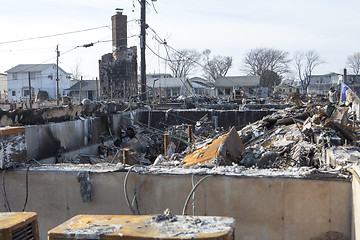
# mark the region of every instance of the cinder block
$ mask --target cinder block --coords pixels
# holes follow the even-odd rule
[[[2,127],[0,130],[0,169],[10,168],[17,165],[21,163],[25,163],[27,160],[27,146],[25,134],[25,127]]]

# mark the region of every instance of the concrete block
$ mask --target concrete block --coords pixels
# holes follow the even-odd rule
[[[10,168],[17,165],[21,163],[25,163],[27,160],[27,147],[25,135],[25,127],[2,127],[0,130],[0,169]]]

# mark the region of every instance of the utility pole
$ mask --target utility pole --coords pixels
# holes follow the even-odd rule
[[[147,99],[146,94],[146,60],[145,56],[146,42],[146,30],[147,26],[146,21],[146,0],[141,0],[141,29],[140,38],[141,58],[141,101],[145,101]]]
[[[344,68],[343,80],[343,84],[344,82],[346,85],[347,81],[347,70],[348,69]]]
[[[59,69],[58,65],[60,53],[58,49],[58,45],[57,44],[56,52],[57,56],[56,71],[56,101],[58,106],[59,104],[59,78],[58,69]]]
[[[81,100],[82,94],[82,83],[83,77],[82,75],[80,81],[80,85],[79,90],[80,88],[79,93],[79,99],[81,105],[81,102],[82,98]]]
[[[98,83],[98,79],[96,76],[96,100],[99,101],[99,88]]]
[[[32,99],[31,92],[32,94],[31,89],[31,76],[30,72],[28,72],[28,76],[29,86],[29,105],[31,110],[32,106]]]

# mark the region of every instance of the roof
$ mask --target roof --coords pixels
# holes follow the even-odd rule
[[[194,86],[192,87],[198,87],[195,85],[199,85],[203,87],[210,88],[214,87],[214,83],[212,83],[202,78],[198,77],[193,77],[195,78],[191,78],[189,79],[190,83]]]
[[[208,82],[206,79],[199,77],[193,77],[188,80],[193,81],[203,81]]]
[[[232,76],[230,77],[222,77],[216,78],[215,83],[215,87],[219,88],[224,87],[254,87],[259,85],[260,83],[260,76]]]
[[[29,72],[41,72],[51,67],[52,67],[56,68],[56,64],[20,64],[6,71],[8,73]],[[59,67],[59,71],[60,70],[66,73],[66,71],[65,71]]]
[[[183,85],[186,84],[186,80],[181,78],[148,78],[147,81],[147,85],[152,88],[155,80],[155,88],[159,88],[160,87],[164,88],[166,87],[170,88],[179,87],[185,86]]]
[[[320,75],[322,74],[316,75],[311,75],[311,77],[321,77],[330,76],[328,77],[335,76],[342,76],[342,74],[331,72],[331,73]]]
[[[81,83],[82,81],[81,85],[82,91],[97,91],[96,80],[82,80]],[[67,89],[64,90],[75,91],[80,91],[80,81],[79,81],[74,84],[74,85]]]
[[[286,87],[293,88],[298,88],[301,86],[295,86],[285,83],[286,84],[281,84],[281,85],[274,87],[277,88],[282,88]]]
[[[155,73],[153,74],[146,74],[146,78],[155,78],[164,77],[168,78],[169,76],[171,79],[172,75],[171,74],[163,73]]]

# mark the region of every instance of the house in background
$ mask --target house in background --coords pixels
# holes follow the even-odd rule
[[[146,79],[151,78],[172,78],[172,75],[171,74],[163,73],[156,73],[152,74],[146,74]],[[138,78],[139,82],[140,80],[140,75]]]
[[[307,89],[307,93],[310,94],[315,94],[326,95],[329,90],[331,86],[336,86],[342,81],[343,77],[341,74],[335,73],[328,73],[330,74],[320,75],[312,75],[310,78],[310,83]]]
[[[234,94],[240,89],[245,94],[247,98],[268,98],[268,88],[260,86],[260,76],[230,76],[228,77],[220,77],[215,79],[216,96],[223,98],[228,98]]]
[[[7,89],[8,91],[7,84],[7,74],[0,73],[0,98],[1,102],[5,101],[7,98]]]
[[[214,84],[202,78],[198,77],[192,77],[194,78],[190,78],[189,81],[191,85],[192,89],[192,93],[196,95],[207,96],[215,96],[215,89]]]
[[[56,81],[57,75],[57,68],[56,64],[20,64],[15,67],[10,69],[6,71],[7,74],[8,101],[26,101],[29,97],[29,77],[31,82],[31,94],[32,98],[41,91],[42,92],[46,92],[50,100],[51,99],[56,99],[56,93],[57,85]],[[60,98],[64,93],[65,89],[69,89],[72,84],[70,74],[66,72],[59,67],[58,69],[59,83],[59,92]]]
[[[353,90],[354,90],[358,97],[359,95],[360,97],[360,75],[353,75],[349,74],[351,75],[347,75],[345,80],[344,82]]]
[[[295,93],[298,94],[300,93],[300,88],[293,86],[289,84],[282,84],[280,85],[276,87],[275,86],[274,93],[276,94],[287,95],[287,96]]]
[[[76,82],[74,85],[67,89],[65,89],[68,95],[75,98],[80,100],[80,87],[81,89],[81,100],[85,98],[87,98],[91,100],[95,100],[95,99],[99,98],[99,90],[98,81],[94,80],[82,80],[80,84],[80,81]]]
[[[192,94],[192,91],[191,86],[188,79],[176,78],[171,78],[165,77],[167,78],[147,78],[147,86],[149,93],[149,95],[155,95],[155,97],[161,96],[164,98],[176,98],[180,96],[181,95],[188,96]]]
[[[163,98],[176,98],[182,95],[185,96],[196,95],[211,96],[215,96],[215,92],[213,83],[209,83],[207,80],[197,77],[189,79],[185,78],[174,78],[169,74],[147,74],[147,87],[150,96],[155,95],[156,98],[159,97],[159,93]]]

